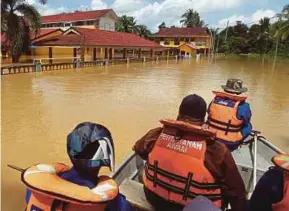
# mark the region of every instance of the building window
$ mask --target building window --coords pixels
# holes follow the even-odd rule
[[[167,39],[165,42],[164,40],[164,45],[169,45],[169,41]]]
[[[110,24],[106,23],[105,24],[104,30],[110,30]]]
[[[164,41],[164,38],[160,38],[160,41]]]
[[[69,27],[73,24],[69,23],[65,23],[64,25],[65,27]]]
[[[46,28],[48,26],[46,24],[42,24],[41,26],[42,28]]]
[[[84,25],[84,22],[82,21],[78,21],[74,23],[76,27],[77,26],[81,26]]]
[[[180,43],[180,42],[179,38],[175,38],[174,41],[174,45],[179,45]]]
[[[190,38],[185,38],[185,42],[188,42],[186,43],[190,42]]]
[[[194,37],[190,39],[192,40],[190,41],[195,42],[195,38]]]
[[[180,41],[184,41],[186,39],[184,38],[180,38]]]
[[[87,25],[94,25],[94,21],[87,21]]]

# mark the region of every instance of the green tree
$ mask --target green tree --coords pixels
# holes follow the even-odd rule
[[[284,7],[281,14],[279,14],[280,19],[279,23],[280,25],[278,30],[276,36],[279,36],[282,40],[286,40],[289,36],[289,4],[285,6]]]
[[[166,28],[166,24],[167,23],[163,22],[158,26],[159,30],[160,30],[164,28]]]
[[[137,27],[135,18],[130,16],[128,16],[124,15],[120,17],[116,24],[116,30],[120,32],[135,33],[137,33]]]
[[[203,20],[202,21],[198,12],[193,10],[194,9],[189,9],[180,17],[182,18],[180,22],[182,24],[186,27],[201,27],[205,26],[205,24]]]
[[[30,46],[30,30],[36,34],[37,34],[41,26],[41,17],[36,8],[28,3],[24,0],[1,0],[1,33],[5,33],[9,44],[9,48],[11,52],[12,58],[12,62],[18,62],[20,58],[21,53],[29,50]],[[40,3],[45,4],[47,0],[40,0]]]
[[[151,31],[146,27],[148,26],[142,25],[137,25],[136,27],[137,33],[139,36],[147,39],[150,38],[151,34],[152,35]]]

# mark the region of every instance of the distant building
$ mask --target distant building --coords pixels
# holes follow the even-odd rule
[[[118,18],[115,12],[111,9],[105,9],[105,10],[83,11],[78,11],[71,13],[64,13],[55,15],[43,16],[42,17],[42,28],[63,28],[76,27],[95,28],[103,30],[111,31],[115,31],[115,22],[116,24]]]
[[[106,10],[83,11],[79,11],[71,13],[65,13],[54,15],[42,16],[42,27],[36,37],[32,32],[30,36],[32,46],[29,54],[21,57],[23,63],[35,59],[42,59],[42,62],[52,62],[71,61],[76,57],[80,57],[85,61],[92,61],[98,59],[109,59],[118,57],[122,58],[131,57],[140,57],[144,55],[154,56],[155,52],[160,53],[165,49],[162,46],[152,41],[143,38],[135,34],[118,32],[115,31],[115,25],[118,19],[118,17],[112,9],[104,9]],[[2,55],[2,59],[5,59],[4,63],[11,63],[11,58],[9,50],[9,43],[6,38],[5,34],[1,34]]]
[[[190,56],[195,54],[198,52],[202,53],[206,53],[209,51],[207,50],[211,48],[210,36],[207,31],[206,28],[199,27],[197,28],[164,28],[159,31],[152,36],[155,42],[167,48],[169,48],[173,51],[177,52],[177,54],[185,55],[189,55]]]

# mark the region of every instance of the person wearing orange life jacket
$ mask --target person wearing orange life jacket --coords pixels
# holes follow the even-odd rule
[[[258,182],[251,197],[250,202],[250,211],[289,211],[289,154],[278,154],[272,158],[272,162],[273,162],[275,166],[270,168],[261,178]]]
[[[213,91],[215,96],[210,105],[208,111],[208,118],[207,122],[211,130],[215,132],[218,140],[223,143],[232,151],[238,148],[238,147],[245,138],[249,136],[252,129],[252,126],[250,122],[251,118],[251,112],[250,105],[246,101],[247,97],[241,94],[247,91],[247,88],[243,87],[242,86],[243,81],[239,79],[228,79],[226,85],[220,86],[223,88],[224,92]]]
[[[88,122],[85,122],[78,125],[67,137],[67,151],[73,166],[72,168],[64,164],[59,163],[51,164],[39,164],[26,169],[22,174],[22,181],[28,188],[26,196],[27,211],[74,211],[78,210],[87,211],[100,211],[105,210],[116,211],[125,211],[132,210],[129,203],[125,199],[125,197],[119,194],[118,186],[115,181],[107,176],[98,176],[98,172],[102,166],[108,166],[112,171],[114,167],[114,147],[112,137],[110,131],[102,125]]]
[[[217,207],[224,208],[226,203],[230,203],[234,211],[244,211],[245,207],[245,187],[239,172],[230,152],[223,144],[214,141],[214,133],[203,128],[202,127],[206,113],[206,103],[203,98],[197,95],[189,95],[183,99],[179,109],[177,120],[170,120],[166,119],[160,120],[164,127],[156,128],[150,131],[135,144],[133,148],[137,154],[147,161],[143,174],[144,190],[148,201],[153,205],[156,210],[161,210],[180,211],[196,197],[200,195],[207,196]]]

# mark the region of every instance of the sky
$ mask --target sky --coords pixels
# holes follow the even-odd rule
[[[241,21],[250,25],[264,17],[272,17],[277,13],[281,12],[284,5],[288,4],[288,0],[48,0],[47,4],[43,6],[39,4],[37,0],[26,0],[31,4],[35,5],[39,10],[42,15],[48,15],[66,12],[72,12],[76,10],[86,10],[111,8],[120,16],[125,14],[135,17],[138,24],[145,24],[155,33],[158,29],[158,25],[164,21],[167,26],[175,25],[176,26],[181,26],[180,23],[181,15],[188,9],[193,9],[199,12],[201,17],[209,27],[218,28],[222,29],[226,27],[227,21],[229,21],[229,25],[233,25],[237,21]]]

